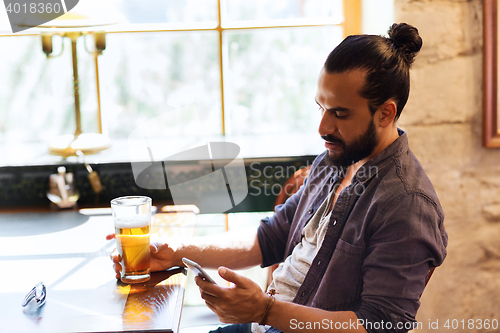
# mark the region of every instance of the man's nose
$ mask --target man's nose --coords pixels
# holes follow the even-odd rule
[[[337,132],[337,129],[335,119],[329,112],[325,112],[322,116],[319,126],[318,133],[319,131],[320,136],[324,136],[329,134],[333,134]]]

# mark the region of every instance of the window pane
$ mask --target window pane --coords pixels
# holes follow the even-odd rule
[[[270,134],[315,133],[319,124],[320,114],[314,100],[315,96],[318,74],[329,52],[341,41],[342,31],[340,27],[309,27],[305,28],[278,28],[228,32],[226,36],[229,50],[229,72],[225,78],[226,104],[228,123],[228,134]]]
[[[107,35],[107,47],[104,55],[100,57],[101,100],[106,126],[112,139],[127,139],[129,135],[138,125],[168,113],[172,115],[161,134],[165,137],[207,135],[221,132],[221,109],[220,76],[218,56],[218,35],[214,32],[167,33],[157,32],[148,33],[115,33]],[[192,127],[202,122],[204,134],[196,130],[192,131]],[[185,110],[180,113],[174,110]]]
[[[394,21],[394,0],[362,0],[362,9],[363,13],[362,22],[362,32],[366,34],[371,34],[386,35],[387,31]]]
[[[119,11],[123,13],[129,23],[164,23],[213,22],[217,21],[218,10],[217,9],[217,0],[176,0],[172,1],[158,0],[120,0],[118,4]]]
[[[289,19],[294,19],[307,18],[311,19],[318,18],[331,18],[336,22],[340,22],[342,18],[342,0],[255,0],[251,1],[245,0],[223,0],[226,10],[226,17],[227,21],[258,20]]]
[[[71,56],[71,43],[68,37],[64,39],[65,47],[61,56],[47,59],[43,52],[39,36],[18,36],[14,37],[0,37],[0,49],[4,50],[0,64],[0,104],[3,110],[0,114],[0,144],[13,143],[44,142],[48,143],[52,138],[65,134],[74,134],[76,127],[75,121],[73,79]],[[79,37],[78,42],[78,62],[82,128],[84,132],[97,132],[97,104],[96,95],[95,72],[93,57],[85,49],[83,37]],[[53,37],[54,55],[60,52],[63,40],[59,37]]]

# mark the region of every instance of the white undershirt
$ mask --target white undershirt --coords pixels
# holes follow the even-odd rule
[[[280,263],[278,267],[273,274],[273,280],[267,290],[275,289],[277,293],[275,296],[276,300],[292,302],[304,280],[307,273],[324,239],[332,210],[332,202],[335,191],[332,191],[329,195],[323,202],[315,214],[303,229],[301,242],[294,248],[291,255],[286,258],[284,262]],[[264,333],[270,326],[261,326],[256,323],[252,323],[252,333]]]

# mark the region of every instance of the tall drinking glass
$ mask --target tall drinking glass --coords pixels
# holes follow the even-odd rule
[[[150,280],[150,251],[149,247],[150,243],[151,217],[151,198],[143,196],[127,196],[118,198],[111,200],[111,206],[114,220],[117,250],[121,257],[121,264],[122,268],[121,275],[121,281],[125,283],[140,283]]]

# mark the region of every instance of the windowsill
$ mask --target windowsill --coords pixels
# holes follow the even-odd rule
[[[239,158],[282,158],[296,156],[318,155],[325,150],[321,138],[316,134],[289,134],[287,135],[232,136],[213,136],[206,140],[212,142],[229,142],[237,144],[240,148]],[[54,165],[83,162],[78,158],[73,156],[66,159],[48,153],[47,143],[9,144],[0,145],[0,167],[15,166]],[[111,163],[127,163],[138,160],[130,155],[128,140],[112,141],[112,147],[97,154],[87,156],[85,162],[94,164]],[[175,154],[188,149],[206,144],[206,141],[179,142],[178,138],[168,138],[159,142],[152,144],[161,146],[161,153],[157,155],[165,159]]]
[[[213,185],[213,177],[205,178],[207,164],[195,155],[192,159],[170,159],[169,157],[190,148],[204,146],[207,142],[217,142],[224,141],[237,144],[240,148],[239,153],[227,149],[226,153],[238,155],[230,158],[242,159],[246,172],[248,195],[238,204],[229,209],[228,213],[269,211],[273,209],[276,198],[287,179],[291,177],[296,170],[311,164],[315,156],[324,150],[321,138],[317,135],[261,135],[263,136],[220,137],[205,138],[205,142],[193,138],[191,143],[174,139],[157,142],[150,140],[152,155],[155,162],[172,161],[169,176],[175,185],[176,180],[201,179],[196,189],[188,187],[181,197],[173,197],[171,189],[150,184],[167,184],[161,169],[152,168],[148,171],[147,176],[138,183],[129,154],[127,140],[113,142],[112,148],[86,157],[84,162],[75,157],[65,159],[47,154],[47,145],[0,145],[1,162],[0,169],[0,207],[29,207],[42,206],[49,207],[50,202],[46,195],[49,190],[49,176],[57,172],[57,166],[65,166],[67,171],[72,173],[79,193],[78,207],[96,207],[109,205],[109,201],[116,197],[128,195],[145,195],[150,197],[156,202],[183,204],[196,204],[202,213],[220,212],[218,207],[210,201],[215,195],[206,195],[219,187]],[[89,163],[100,178],[103,190],[97,196],[91,187],[88,171],[83,162]],[[147,147],[143,144],[140,148],[143,158],[139,166],[150,163]]]

